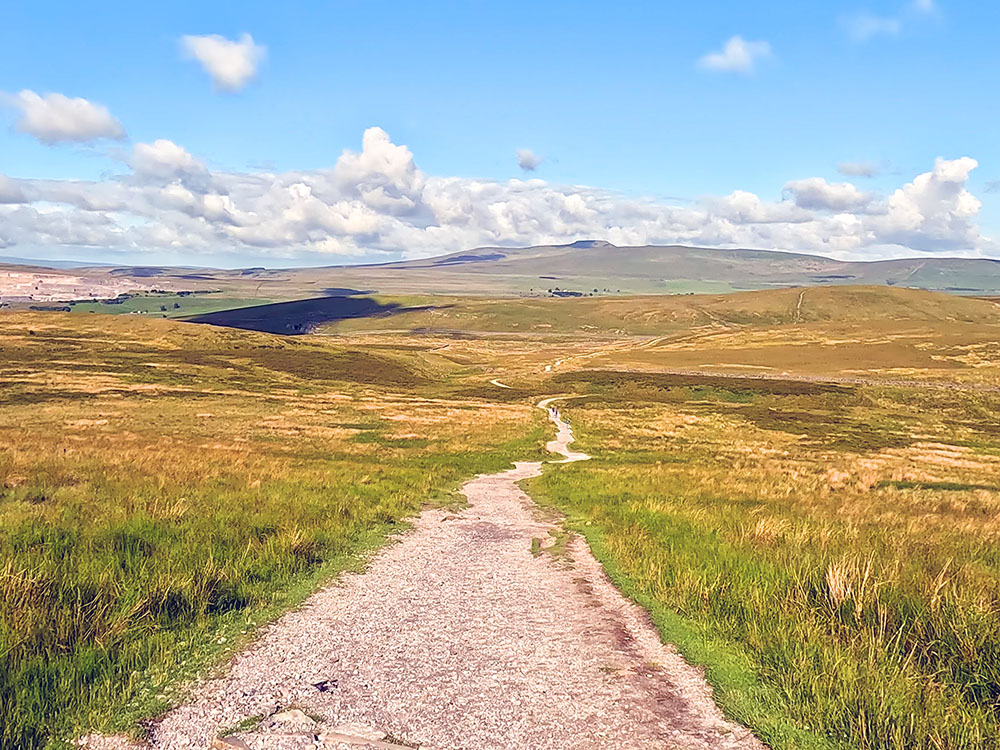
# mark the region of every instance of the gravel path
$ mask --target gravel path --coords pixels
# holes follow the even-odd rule
[[[747,730],[723,718],[702,676],[670,648],[663,646],[644,613],[617,593],[581,538],[572,538],[564,556],[532,549],[533,538],[550,544],[558,527],[544,519],[515,482],[541,474],[539,462],[520,462],[511,470],[474,479],[463,488],[470,506],[456,515],[440,509],[423,512],[412,531],[382,551],[364,574],[348,574],[266,629],[256,643],[234,658],[224,675],[196,686],[189,703],[171,711],[152,728],[154,748],[313,748],[403,747],[484,749],[541,748],[762,748]],[[571,461],[588,457],[566,449],[573,436],[568,425],[550,411],[559,433],[548,447]],[[242,722],[247,729],[220,741],[219,735]],[[88,741],[94,749],[112,746],[95,738]]]

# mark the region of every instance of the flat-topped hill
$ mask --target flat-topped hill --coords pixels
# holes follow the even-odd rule
[[[33,269],[48,278],[69,275],[84,277],[94,286],[102,282],[123,288],[210,292],[217,297],[279,301],[362,292],[390,294],[445,294],[491,296],[546,295],[553,293],[589,295],[735,292],[797,286],[869,285],[918,288],[964,295],[1000,294],[1000,259],[923,257],[874,261],[845,261],[809,254],[747,249],[711,249],[676,245],[619,247],[603,241],[588,240],[562,245],[548,245],[523,248],[483,247],[427,258],[373,265],[294,268],[191,269],[154,266],[98,267],[60,271]],[[0,299],[16,290],[0,290]],[[55,291],[45,299],[59,298]]]

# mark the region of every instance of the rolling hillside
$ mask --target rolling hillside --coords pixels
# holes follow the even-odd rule
[[[701,327],[773,326],[829,322],[845,325],[866,325],[906,322],[953,324],[1000,325],[1000,305],[985,300],[964,298],[919,290],[878,287],[839,287],[831,288],[784,289],[709,295],[658,295],[623,297],[592,297],[569,299],[533,298],[514,299],[426,298],[427,304],[402,307],[387,299],[382,307],[388,314],[346,319],[325,325],[323,329],[337,332],[382,330],[589,334],[621,336],[662,336]]]
[[[1000,288],[1000,261],[985,259],[927,258],[864,262],[846,262],[813,255],[746,249],[724,250],[679,246],[618,247],[603,241],[584,241],[560,246],[543,246],[518,249],[488,248],[380,267],[447,274],[490,274],[509,278],[538,279],[538,287],[586,290],[611,286],[627,291],[702,292],[748,290],[785,286],[857,284],[896,285],[968,294]]]
[[[586,294],[723,293],[796,286],[868,285],[909,287],[969,295],[1000,294],[1000,260],[928,257],[866,262],[845,262],[813,255],[744,249],[721,250],[679,246],[617,247],[606,242],[587,240],[564,245],[521,248],[480,248],[431,258],[375,265],[280,269],[253,268],[228,270],[152,267],[97,267],[73,270],[73,274],[113,279],[116,285],[145,289],[214,292],[216,297],[278,301],[361,292],[495,296],[548,295],[550,290]],[[48,276],[70,273],[36,269]]]
[[[995,386],[1000,369],[1000,305],[990,301],[917,290],[868,286],[850,287],[779,289],[721,295],[638,296],[610,298],[488,300],[464,298],[437,298],[425,307],[395,308],[395,312],[372,318],[345,319],[320,326],[318,332],[344,335],[363,333],[418,334],[443,341],[475,338],[524,342],[539,353],[537,364],[557,372],[580,368],[777,376],[791,375],[902,381],[933,380]]]

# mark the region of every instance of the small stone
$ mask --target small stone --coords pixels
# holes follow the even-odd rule
[[[333,729],[333,733],[349,736],[355,738],[378,741],[382,740],[386,737],[386,733],[380,730],[362,723],[354,722],[338,725]]]
[[[249,746],[239,738],[232,736],[227,737],[218,738],[213,741],[210,747],[214,750],[250,750]]]
[[[275,723],[300,725],[304,724],[312,726],[316,723],[300,709],[292,708],[275,714],[270,717],[271,722]]]

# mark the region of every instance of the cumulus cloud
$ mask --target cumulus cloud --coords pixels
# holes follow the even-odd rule
[[[764,201],[755,194],[747,191],[737,190],[722,198],[712,198],[704,200],[703,204],[714,218],[723,219],[737,225],[791,224],[806,223],[814,217],[807,211],[803,211],[801,207],[787,201],[775,202]]]
[[[861,191],[851,183],[828,183],[825,179],[817,177],[787,182],[783,190],[793,198],[795,205],[801,208],[825,211],[848,211],[865,212],[871,207],[874,199],[871,194]]]
[[[255,77],[259,65],[266,55],[266,46],[256,44],[250,34],[244,33],[238,41],[228,39],[220,35],[210,35],[200,36],[186,35],[181,38],[181,46],[184,53],[189,57],[197,60],[211,77],[216,89],[229,92],[239,92]]]
[[[842,162],[837,165],[837,171],[841,174],[846,176],[861,177],[873,177],[878,175],[881,171],[879,166],[873,162],[865,161],[859,162]]]
[[[203,165],[185,149],[169,140],[159,139],[151,143],[139,143],[134,146],[129,162],[134,171],[139,174],[166,179],[172,179],[189,173],[202,173],[206,171]]]
[[[4,244],[26,247],[91,247],[157,254],[182,253],[191,258],[200,253],[266,256],[330,263],[354,257],[376,260],[429,256],[484,245],[511,246],[563,242],[581,236],[602,238],[619,245],[684,244],[723,247],[753,247],[823,253],[839,257],[883,257],[911,250],[973,254],[1000,252],[975,226],[980,202],[968,192],[967,183],[974,159],[938,160],[933,168],[885,197],[866,192],[849,183],[829,183],[819,177],[789,181],[780,200],[769,200],[744,190],[683,205],[632,197],[591,187],[554,185],[538,179],[486,180],[428,175],[418,168],[413,153],[378,127],[364,132],[360,150],[345,150],[332,166],[313,170],[239,173],[211,170],[181,146],[165,139],[138,145],[122,156],[124,173],[98,181],[0,179],[0,222]]]
[[[704,69],[714,71],[749,73],[753,72],[757,60],[771,56],[772,52],[769,42],[763,41],[746,41],[740,35],[735,35],[728,40],[721,51],[707,54],[698,60],[698,65]]]
[[[83,143],[105,138],[119,140],[125,138],[125,130],[121,123],[111,115],[106,107],[83,98],[71,98],[59,93],[39,94],[30,90],[24,90],[15,95],[5,95],[2,100],[22,114],[15,126],[18,131],[31,135],[44,144],[51,145],[70,142]]]
[[[536,155],[531,149],[525,148],[516,149],[516,158],[518,166],[525,171],[533,171],[537,169],[542,162],[542,158]]]
[[[971,172],[979,163],[969,156],[954,160],[937,159],[933,170],[919,175],[911,182],[896,190],[888,199],[888,209],[885,215],[873,223],[873,228],[885,242],[923,251],[961,250],[982,245],[983,239],[974,220],[981,206],[980,201],[968,191],[966,185]]]

